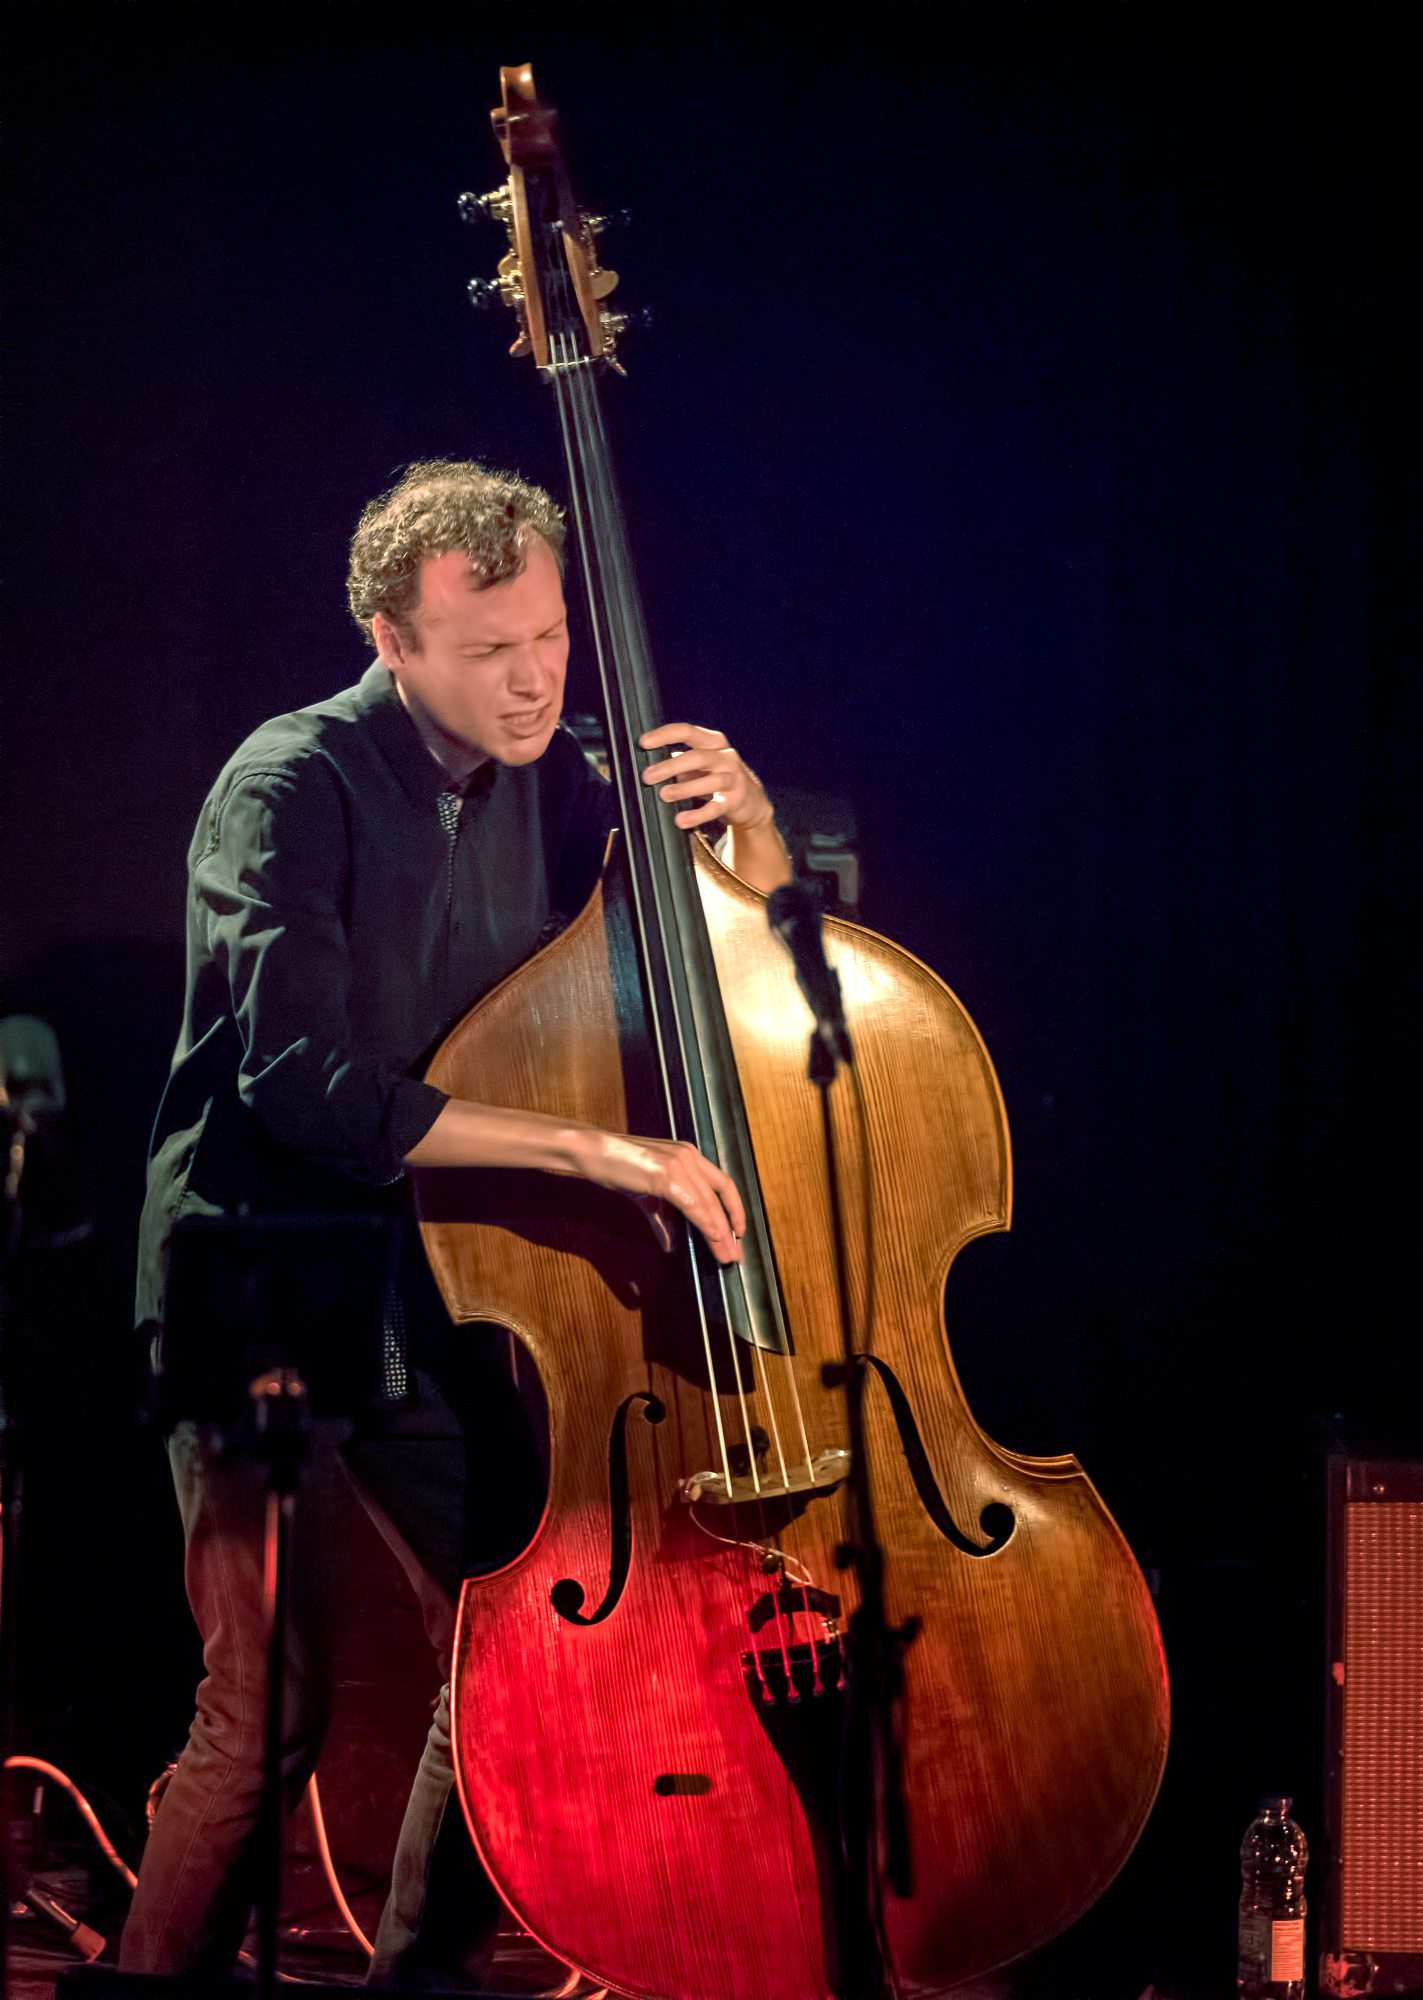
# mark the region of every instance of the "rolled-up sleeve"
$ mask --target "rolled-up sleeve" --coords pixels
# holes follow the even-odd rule
[[[345,918],[349,868],[349,837],[338,783],[319,759],[289,769],[241,771],[210,806],[193,855],[192,886],[197,924],[213,969],[226,983],[243,1050],[237,1085],[242,1098],[276,1140],[365,1177],[391,1179],[444,1107],[445,1094],[413,1077],[392,1052],[357,1048],[350,1024],[351,953]]]

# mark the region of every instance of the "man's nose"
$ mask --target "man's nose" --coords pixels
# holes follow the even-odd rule
[[[508,684],[512,692],[540,694],[544,692],[548,677],[537,646],[521,646],[511,650],[509,656]]]

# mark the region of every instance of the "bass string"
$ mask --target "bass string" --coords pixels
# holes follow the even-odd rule
[[[627,770],[636,772],[636,738],[656,720],[650,677],[630,575],[621,518],[595,387],[585,366],[573,375],[572,399],[581,406],[578,411],[582,463],[588,476],[591,515],[603,531],[599,538],[599,570],[620,613],[624,637],[623,662],[630,689],[619,687],[620,697],[632,693],[632,716],[625,698],[607,705],[623,724]],[[703,1293],[699,1261],[693,1253],[691,1265],[722,1469],[728,1495],[732,1492],[733,1468],[716,1383],[710,1319]],[[754,1493],[759,1500],[759,1479],[754,1452],[754,1423],[749,1413],[735,1335],[727,1329],[744,1448],[747,1453]],[[637,801],[650,856],[665,836],[659,802],[647,788],[640,787]],[[669,896],[661,897],[659,937],[664,949],[677,937],[676,916]],[[688,1099],[693,1095],[688,1071],[694,1056],[686,1041],[679,1012],[674,1005],[673,1014]],[[663,888],[654,862],[651,870],[656,888]]]
[[[584,362],[567,336],[554,335],[555,384],[577,530],[584,555],[585,586],[609,725],[609,748],[617,781],[624,824],[629,831],[635,812],[646,826],[642,800],[638,795],[632,729],[625,714],[621,683],[611,656],[614,634],[598,597],[597,582],[605,582],[611,545],[605,493],[599,491],[593,442],[585,408],[579,409],[578,390],[587,387]],[[649,1013],[669,1116],[675,1116],[665,1031],[655,992],[649,994]],[[709,1319],[696,1257],[691,1258],[693,1289],[709,1382],[716,1380]],[[718,1455],[729,1493],[732,1479],[731,1459],[719,1397],[712,1393],[711,1400]],[[629,867],[635,916],[645,953],[649,947],[648,915],[642,906],[642,887],[636,865]],[[615,730],[622,734],[621,745],[611,741]]]
[[[583,558],[585,593],[608,723],[610,762],[624,828],[643,810],[620,683],[613,657],[615,633],[609,612],[599,600],[599,583],[606,585],[611,566],[606,520],[599,518],[585,413],[574,407],[574,390],[588,364],[577,352],[568,336],[556,333],[551,338],[554,366],[551,370],[569,478],[575,530]],[[649,1021],[666,1103],[673,1104],[669,1055],[661,1012],[654,995],[649,1010]],[[649,931],[642,878],[636,867],[628,869],[637,931],[646,951]],[[650,883],[655,898],[657,886],[654,878]]]
[[[616,580],[630,631],[642,636],[626,549],[625,529],[611,474],[611,457],[596,389],[586,366],[576,372],[575,391],[582,399],[581,415],[587,427],[588,448],[610,532],[606,545],[616,550]],[[775,1447],[783,1488],[790,1483],[771,1377],[780,1377],[793,1418],[806,1478],[813,1480],[813,1463],[793,1356],[774,1350],[760,1350],[767,1418]],[[738,1337],[728,1323],[726,1335],[750,1459],[753,1491],[760,1493],[750,1419],[745,1411],[745,1395]],[[652,715],[650,677],[645,666],[645,644],[637,647],[637,692],[643,712],[638,721],[647,725],[660,718]],[[649,833],[652,839],[666,838],[664,823],[656,816],[655,802]],[[677,936],[676,916],[669,908],[664,915],[663,936]],[[691,1053],[683,1046],[683,1062],[691,1060]],[[653,798],[644,788],[644,801]]]
[[[620,734],[622,755],[613,755],[625,825],[639,815],[653,899],[658,908],[658,940],[671,941],[680,937],[675,906],[662,872],[684,861],[654,794],[638,782],[637,737],[658,721],[649,653],[593,367],[571,331],[553,336],[554,379],[581,545],[585,552],[585,579],[610,729]],[[814,1484],[814,1468],[793,1357],[780,1349],[762,1349],[760,1376],[765,1398],[757,1395],[757,1370],[744,1366],[726,1292],[733,1279],[724,1266],[717,1273],[723,1296],[722,1324],[733,1377],[745,1456],[763,1539],[766,1532],[753,1412],[763,1403],[783,1492],[791,1487],[773,1381],[779,1380],[789,1403],[807,1484]],[[694,1293],[713,1410],[717,1448],[729,1501],[733,1495],[731,1459],[713,1362],[711,1331],[698,1258],[691,1254]],[[672,1009],[686,1095],[692,1100],[691,1067],[703,1061],[701,1049],[687,1047],[680,1007]],[[673,1112],[665,1032],[654,997],[651,1010],[666,1103]],[[594,564],[606,595],[605,617],[611,629],[614,614],[624,644],[615,649],[613,629],[605,650],[594,581]],[[633,868],[634,902],[645,953],[649,943],[637,868]],[[552,271],[565,308],[571,307],[563,258],[554,257]],[[689,884],[694,905],[700,895],[693,876]],[[620,653],[624,673],[617,672],[613,651]],[[749,1409],[745,1374],[751,1374],[751,1405]],[[685,1024],[697,1041],[695,1021]]]
[[[636,781],[636,738],[655,721],[645,645],[600,406],[589,363],[575,352],[572,341],[556,335],[555,385],[570,472],[576,524],[585,553],[585,578],[610,724],[622,735],[618,791],[626,818],[630,807],[638,811],[649,850],[664,836],[654,794],[640,786],[628,797]],[[765,1411],[783,1491],[791,1482],[771,1378],[779,1377],[794,1421],[807,1480],[813,1479],[813,1460],[792,1356],[762,1349]],[[751,1371],[750,1405],[738,1338],[728,1323],[725,1332],[750,1479],[763,1539],[767,1532],[755,1444],[756,1371]],[[603,642],[604,623],[611,627],[615,618],[625,642],[621,650],[635,709],[631,715],[620,683],[613,699],[614,664]],[[695,1257],[693,1273],[703,1348],[711,1382],[715,1383],[710,1324]],[[722,1473],[731,1494],[732,1469],[719,1395],[711,1395]],[[662,938],[677,936],[676,921],[654,865],[651,870]],[[653,1007],[654,1029],[665,1084],[669,1083],[665,1031]],[[692,1058],[679,1021],[674,1021],[684,1073]],[[606,595],[606,611],[601,617],[592,575],[595,564]],[[639,908],[638,915],[646,949],[646,918]]]

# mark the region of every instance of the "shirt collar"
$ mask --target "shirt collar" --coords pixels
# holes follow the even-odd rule
[[[357,686],[356,710],[365,717],[378,746],[412,805],[420,811],[434,809],[441,794],[451,790],[474,796],[492,787],[498,769],[493,759],[476,769],[467,783],[459,787],[429,751],[399,697],[392,674],[377,660],[368,669]]]

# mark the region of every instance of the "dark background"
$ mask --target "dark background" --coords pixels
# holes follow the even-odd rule
[[[360,506],[414,456],[475,454],[561,487],[552,412],[501,315],[475,318],[462,291],[501,246],[459,226],[453,196],[497,179],[487,120],[500,62],[533,59],[590,203],[634,212],[605,255],[656,317],[607,399],[669,704],[727,729],[769,780],[850,794],[862,823],[867,920],[940,970],[972,1011],[997,1064],[1014,1130],[1019,1204],[1012,1236],[973,1246],[950,1279],[950,1337],[972,1407],[990,1434],[1018,1450],[1077,1452],[1158,1585],[1176,1704],[1173,1754],[1155,1819],[1105,1902],[1028,1977],[1101,1995],[1230,1990],[1239,1839],[1261,1789],[1286,1788],[1316,1843],[1320,1828],[1324,1448],[1334,1435],[1419,1448],[1412,1099],[1418,954],[1412,891],[1418,700],[1414,661],[1418,256],[1405,162],[1403,8],[1035,6],[1004,4],[805,9],[57,5],[10,12],[5,148],[8,287],[4,1002],[53,1019],[69,1061],[68,1158],[98,1189],[94,1239],[51,1260],[29,1506],[21,1738],[127,1816],[188,1722],[196,1664],[160,1445],[130,1423],[143,1373],[127,1324],[143,1152],[180,1009],[183,852],[200,802],[226,754],[258,721],[355,680],[364,650],[343,609],[344,548]]]

